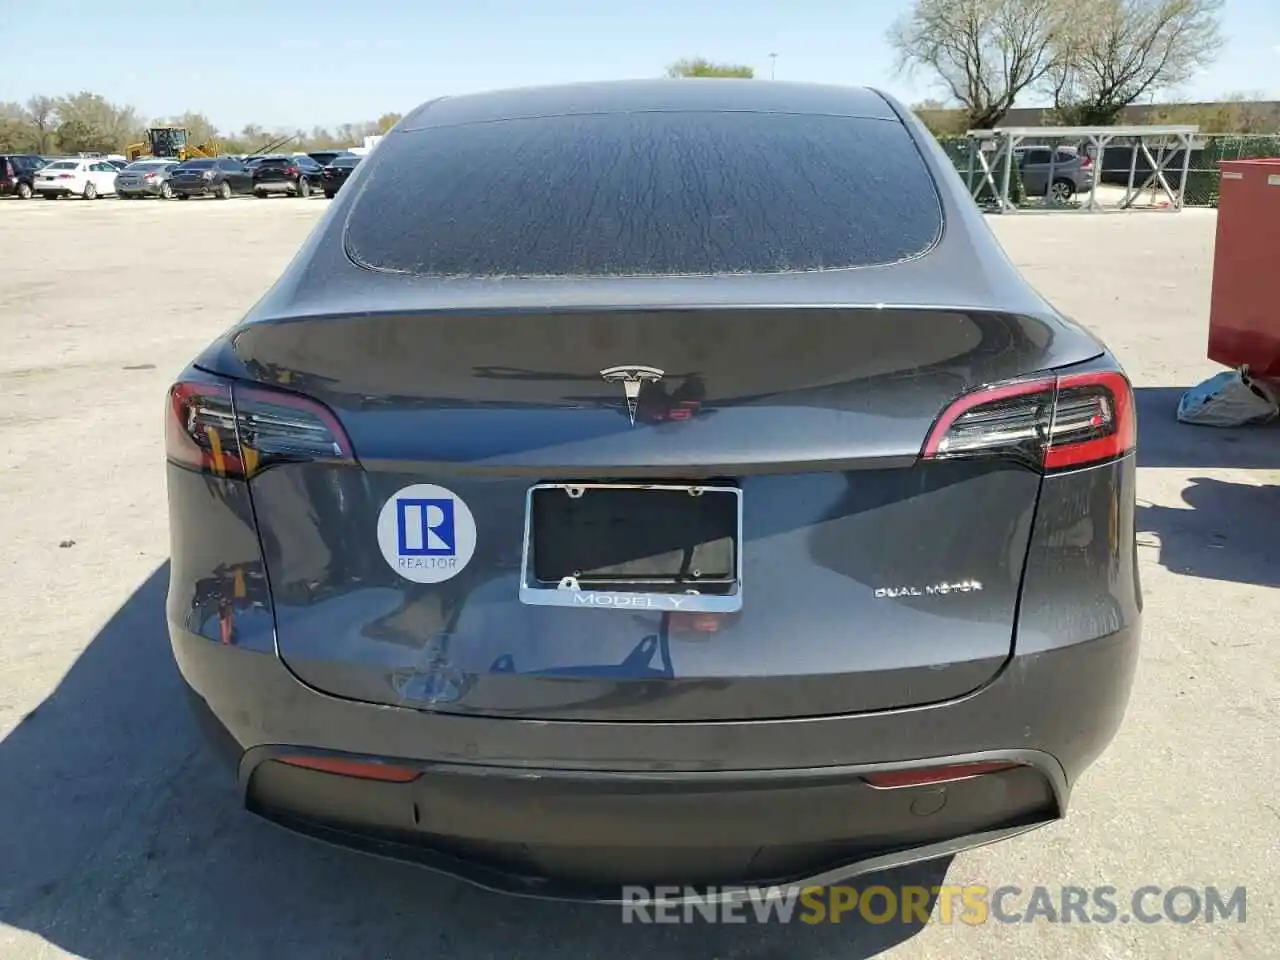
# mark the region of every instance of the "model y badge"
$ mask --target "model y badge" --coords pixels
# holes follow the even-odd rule
[[[644,383],[655,383],[663,377],[665,371],[653,367],[634,365],[623,365],[609,368],[600,371],[602,377],[608,382],[622,384],[631,423],[634,427],[640,392]]]

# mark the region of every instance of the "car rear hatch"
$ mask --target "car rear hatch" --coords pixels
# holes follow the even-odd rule
[[[252,167],[254,179],[263,183],[285,182],[290,179],[291,166],[283,161],[264,160]]]
[[[303,681],[330,694],[372,702],[509,717],[667,721],[809,716],[880,710],[959,697],[990,681],[1010,654],[1022,570],[1041,480],[1037,470],[1007,458],[922,461],[927,436],[948,404],[972,387],[1100,354],[1087,335],[1031,318],[975,310],[725,309],[370,315],[247,324],[234,335],[234,354],[258,383],[290,394],[237,392],[237,412],[255,458],[280,445],[280,431],[312,437],[250,480],[284,660]],[[706,488],[705,492],[636,490],[636,485]],[[570,575],[580,590],[557,588]]]

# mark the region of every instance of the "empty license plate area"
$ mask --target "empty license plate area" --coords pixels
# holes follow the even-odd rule
[[[728,486],[625,484],[542,484],[529,489],[520,598],[529,604],[667,609],[685,611],[732,612],[741,608],[741,490]]]

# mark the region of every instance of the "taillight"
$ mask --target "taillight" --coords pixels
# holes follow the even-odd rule
[[[166,421],[166,456],[172,462],[219,476],[247,479],[278,463],[322,461],[340,463],[355,463],[351,444],[339,422],[324,405],[304,397],[276,390],[198,380],[179,381],[170,388]]]
[[[300,169],[296,167],[290,167],[286,168],[286,174],[290,176],[298,176],[300,173]]]
[[[1081,164],[1081,168],[1086,169],[1091,168],[1092,164],[1092,160],[1090,156],[1086,153],[1082,155]]]
[[[1076,374],[992,385],[964,395],[949,406],[935,424],[926,441],[922,457],[932,460],[1010,455],[1042,470],[1074,469],[1115,459],[1136,448],[1136,418],[1131,385],[1121,373],[1104,372]]]
[[[5,177],[11,179],[15,177],[14,167],[10,161],[6,160],[4,168]]]

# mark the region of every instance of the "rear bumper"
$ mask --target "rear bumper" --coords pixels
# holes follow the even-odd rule
[[[525,895],[616,902],[622,884],[820,884],[887,867],[938,857],[1025,831],[1065,815],[1071,786],[1113,737],[1127,704],[1137,656],[1137,623],[1105,637],[1014,658],[992,684],[965,698],[936,706],[812,720],[667,724],[527,721],[444,715],[337,699],[302,685],[272,653],[218,644],[171,623],[174,652],[207,729],[235,764],[242,796],[248,809],[291,829],[331,842],[417,863],[492,889]],[[877,791],[860,778],[872,770],[979,759],[1015,760],[1024,767],[945,785]],[[423,771],[412,783],[385,783],[290,767],[276,758],[319,753],[385,758]]]
[[[156,197],[160,196],[162,192],[162,188],[160,184],[135,184],[123,185],[117,184],[116,190],[117,194],[122,195],[148,197],[146,196]]]
[[[254,189],[257,191],[270,192],[297,192],[298,188],[298,181],[290,180],[270,180],[266,181],[258,180],[254,180]]]
[[[1052,759],[1032,753],[1016,754],[1027,766],[934,788],[875,789],[858,777],[867,768],[650,775],[529,770],[461,765],[425,765],[420,779],[410,783],[375,782],[295,767],[270,759],[274,750],[251,757],[245,801],[251,810],[287,828],[315,838],[419,864],[501,892],[575,900],[618,902],[622,886],[819,885],[864,871],[866,862],[902,864],[1034,828],[1061,815],[1051,777]]]
[[[170,185],[174,196],[212,196],[215,189],[215,185],[207,183],[199,184],[186,184],[180,185],[172,183]]]

